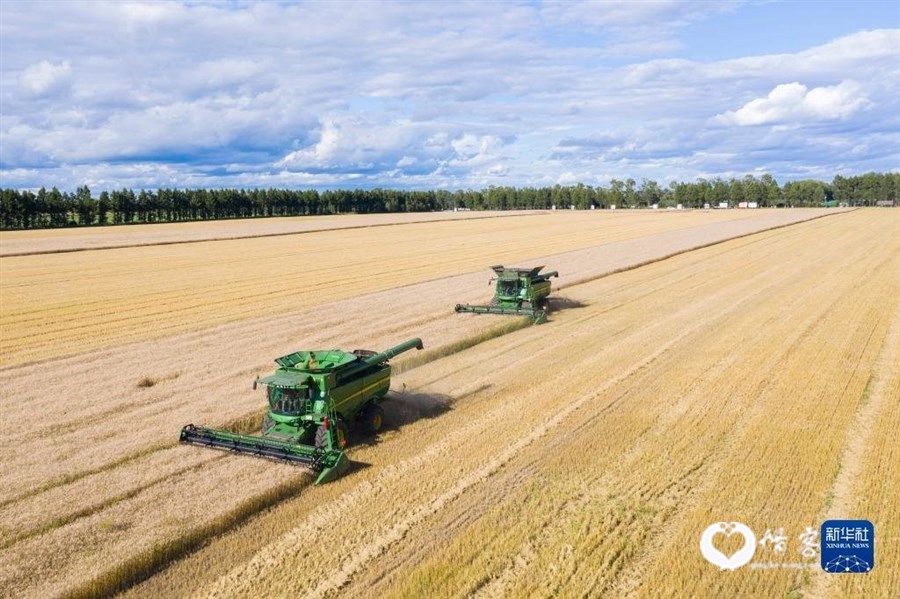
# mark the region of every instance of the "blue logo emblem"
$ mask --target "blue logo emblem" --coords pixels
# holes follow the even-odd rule
[[[874,566],[874,526],[869,520],[828,520],[823,523],[821,529],[821,566],[827,573],[865,573],[871,571]]]

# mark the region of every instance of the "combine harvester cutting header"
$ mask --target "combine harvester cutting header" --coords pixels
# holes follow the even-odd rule
[[[320,474],[315,483],[320,484],[336,479],[348,470],[350,463],[343,450],[347,442],[348,422],[354,421],[369,433],[376,433],[382,428],[384,413],[380,404],[390,387],[391,366],[386,362],[393,357],[414,348],[423,349],[422,340],[414,338],[380,353],[364,350],[345,352],[340,350],[300,351],[275,359],[279,367],[272,375],[254,381],[254,390],[259,383],[266,387],[269,407],[262,426],[262,436],[253,436],[200,427],[190,424],[181,429],[180,441],[307,465]]]
[[[557,271],[538,274],[545,266],[530,268],[508,268],[501,265],[491,266],[497,277],[490,280],[496,280],[495,294],[488,306],[461,304],[455,306],[455,312],[487,313],[530,316],[536,325],[546,320],[546,302],[551,290],[550,278],[559,276]]]

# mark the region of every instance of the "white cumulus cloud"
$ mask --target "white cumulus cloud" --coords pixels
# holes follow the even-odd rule
[[[766,97],[752,100],[736,111],[730,111],[717,116],[721,123],[743,126],[825,121],[843,119],[866,107],[868,103],[860,85],[852,80],[844,80],[839,85],[809,89],[806,85],[796,82],[778,85]]]
[[[316,142],[288,154],[275,166],[292,170],[302,170],[308,168],[369,168],[376,164],[410,165],[419,160],[410,161],[410,151],[420,146],[421,128],[406,120],[381,120],[360,117],[332,115],[321,119]]]

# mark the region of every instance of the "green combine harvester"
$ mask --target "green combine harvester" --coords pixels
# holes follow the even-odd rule
[[[546,320],[546,302],[551,290],[550,278],[559,276],[557,271],[538,274],[545,266],[530,268],[508,268],[501,265],[496,265],[491,267],[497,276],[490,281],[496,280],[495,294],[488,306],[461,304],[455,306],[455,312],[487,313],[530,316],[536,325]]]
[[[349,469],[350,463],[343,450],[348,440],[348,423],[352,422],[370,433],[377,433],[383,426],[384,412],[380,404],[390,387],[391,366],[387,362],[396,355],[412,349],[424,349],[420,338],[414,338],[380,353],[366,350],[347,352],[339,350],[300,351],[275,359],[278,367],[272,375],[254,381],[253,388],[260,384],[267,388],[268,409],[262,425],[262,436],[245,435],[188,424],[181,430],[180,441],[306,465],[319,473],[316,483],[321,484],[338,478]]]

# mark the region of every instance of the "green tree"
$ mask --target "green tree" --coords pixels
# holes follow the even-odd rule
[[[99,225],[106,225],[108,222],[108,214],[111,209],[111,201],[108,192],[104,190],[101,193],[98,200],[97,211],[97,221]]]
[[[79,225],[86,226],[94,224],[95,214],[97,206],[91,196],[91,192],[87,185],[77,187],[76,196],[76,203]]]

